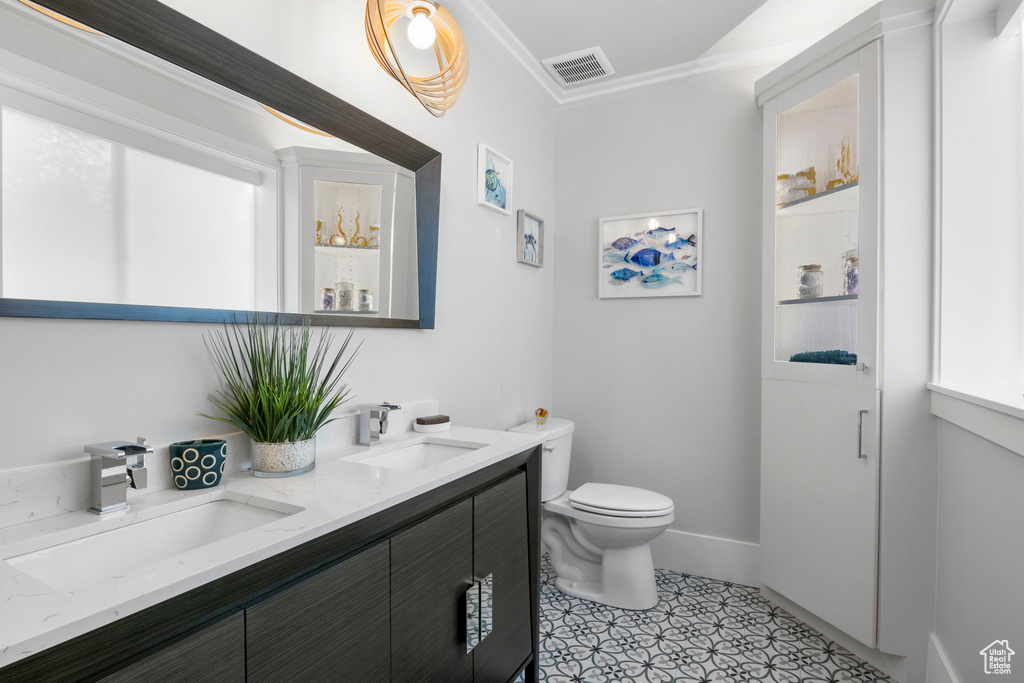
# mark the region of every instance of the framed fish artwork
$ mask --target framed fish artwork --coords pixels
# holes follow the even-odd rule
[[[505,215],[511,215],[512,181],[513,161],[485,144],[480,143],[478,147],[478,169],[477,190],[478,204],[485,206]]]
[[[601,218],[599,224],[599,298],[617,298],[695,296],[701,295],[702,277],[702,208]]]
[[[517,214],[517,262],[538,267],[543,267],[544,247],[544,221],[538,217],[524,210],[520,209]]]

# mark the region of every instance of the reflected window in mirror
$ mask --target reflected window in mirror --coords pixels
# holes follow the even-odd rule
[[[264,188],[262,174],[239,159],[226,160],[222,154],[169,139],[152,136],[0,87],[0,158],[2,162],[2,213],[0,217],[0,293],[7,298],[224,309],[276,309],[278,294],[277,269],[259,269],[258,252],[276,252],[275,230],[259,228],[277,221],[273,215],[258,219],[257,193],[277,190]]]

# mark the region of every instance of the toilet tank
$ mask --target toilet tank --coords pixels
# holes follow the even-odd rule
[[[542,502],[556,498],[567,490],[571,450],[572,436],[575,424],[570,420],[550,418],[542,425],[538,425],[535,420],[512,428],[508,431],[542,435],[545,440],[542,457],[541,498]]]

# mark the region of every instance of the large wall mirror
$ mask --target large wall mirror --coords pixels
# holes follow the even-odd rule
[[[246,319],[254,310],[293,323],[311,316],[314,324],[433,328],[441,157],[437,152],[155,0],[105,0],[101,2],[0,0],[0,315],[216,322]]]

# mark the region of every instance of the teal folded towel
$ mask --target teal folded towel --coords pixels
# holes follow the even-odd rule
[[[816,351],[804,352],[795,354],[790,358],[790,362],[845,365],[856,365],[857,361],[857,355],[843,350],[830,350],[828,351]]]

